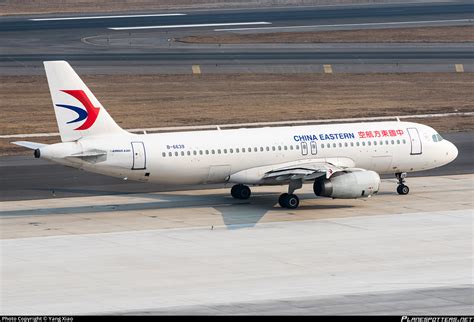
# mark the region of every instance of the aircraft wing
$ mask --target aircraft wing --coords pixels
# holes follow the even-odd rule
[[[328,179],[335,173],[341,171],[358,171],[363,169],[354,168],[355,164],[350,158],[322,158],[320,159],[308,159],[289,162],[265,166],[253,168],[241,171],[231,175],[230,182],[238,182],[252,184],[276,184],[293,180],[303,180],[301,181],[313,180],[324,175]]]
[[[338,171],[343,171],[344,168],[338,167],[330,163],[326,162],[320,162],[312,162],[302,163],[291,165],[287,165],[283,167],[274,169],[266,172],[262,179],[273,179],[277,181],[284,181],[300,179],[305,180],[311,180],[324,175],[328,178],[334,173]]]

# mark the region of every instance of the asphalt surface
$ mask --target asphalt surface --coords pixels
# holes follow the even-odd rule
[[[452,44],[448,43],[425,46],[418,44],[404,44],[397,48],[390,46],[372,47],[353,44],[332,48],[321,48],[317,46],[285,45],[260,46],[256,45],[238,45],[224,46],[179,43],[167,40],[191,35],[213,34],[217,28],[260,27],[261,25],[214,27],[173,28],[153,30],[118,31],[107,29],[113,27],[125,27],[200,24],[266,22],[272,23],[263,27],[301,26],[355,24],[348,27],[335,27],[331,29],[358,29],[367,27],[358,24],[388,22],[395,23],[389,27],[403,27],[405,22],[424,22],[428,25],[436,25],[437,21],[450,21],[474,19],[474,6],[471,2],[462,1],[458,2],[437,3],[391,4],[360,6],[314,7],[265,9],[172,11],[187,14],[181,16],[41,21],[28,20],[39,16],[0,17],[0,74],[6,75],[27,74],[42,74],[42,60],[67,60],[81,72],[116,73],[121,70],[131,73],[130,66],[137,67],[135,72],[142,73],[146,65],[163,66],[166,70],[150,68],[151,72],[180,72],[180,66],[203,63],[233,66],[229,69],[221,68],[223,72],[261,71],[254,66],[298,64],[306,66],[300,70],[310,72],[313,64],[329,63],[366,64],[371,70],[370,64],[416,64],[433,65],[434,71],[445,71],[439,65],[465,64],[465,70],[470,71],[474,56],[472,44]],[[150,43],[154,45],[150,48],[142,45]],[[286,31],[300,31],[299,28]],[[421,66],[417,70],[426,71]],[[353,72],[362,72],[359,68]]]
[[[313,7],[293,8],[289,7],[257,9],[196,11],[177,10],[172,12],[186,13],[182,16],[140,17],[79,20],[41,21],[32,21],[26,20],[37,16],[17,18],[13,17],[3,17],[0,21],[0,32],[9,31],[32,31],[45,30],[82,29],[163,25],[201,24],[268,21],[274,26],[322,24],[351,23],[422,20],[453,19],[471,18],[474,11],[474,5],[468,1],[435,3],[389,4],[366,6]],[[76,15],[68,15],[64,16],[94,16],[94,14]],[[65,15],[50,15],[47,17],[60,17]],[[147,15],[153,12],[146,12]]]
[[[161,185],[127,181],[86,172],[56,164],[47,161],[26,156],[0,157],[0,201],[13,200],[24,200],[83,196],[109,195],[148,192],[217,188],[223,187],[223,185],[195,186],[165,186]],[[474,168],[474,132],[455,133],[443,134],[446,139],[454,143],[458,148],[459,154],[456,160],[445,166],[436,169],[409,174],[407,181],[408,186],[410,176],[432,176],[462,174],[472,173]]]

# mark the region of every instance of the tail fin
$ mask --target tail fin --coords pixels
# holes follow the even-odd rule
[[[105,134],[124,133],[125,131],[120,128],[111,117],[89,89],[66,61],[45,61],[44,64],[49,87],[54,107],[56,117],[62,142],[68,142],[77,140],[83,137],[101,135]]]

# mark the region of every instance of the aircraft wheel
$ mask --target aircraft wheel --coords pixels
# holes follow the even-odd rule
[[[245,185],[241,184],[236,184],[238,185],[234,185],[231,189],[231,194],[233,198],[243,200],[249,199],[250,195],[251,195],[251,191],[249,187]]]
[[[232,185],[231,192],[231,196],[236,199],[240,199],[239,197],[239,193],[238,193],[240,189],[241,185],[234,185],[233,187]]]
[[[409,187],[405,185],[399,185],[397,188],[397,190],[398,194],[403,195],[407,195],[409,192]]]
[[[245,185],[242,185],[239,192],[239,199],[245,200],[250,198],[251,194],[251,191],[249,187]]]
[[[285,201],[289,194],[288,193],[284,193],[280,195],[278,201],[279,205],[283,208],[286,208],[286,204]]]
[[[279,199],[279,203],[281,207],[291,209],[296,209],[299,205],[299,199],[296,195],[292,194],[288,194],[284,193],[286,194],[282,194]]]

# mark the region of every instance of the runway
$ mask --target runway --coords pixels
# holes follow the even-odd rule
[[[473,314],[472,261],[473,219],[472,174],[451,176],[412,178],[410,195],[400,197],[391,189],[396,185],[393,180],[383,181],[381,193],[367,200],[333,200],[329,198],[313,198],[310,185],[300,191],[304,199],[299,209],[289,211],[275,205],[280,187],[260,187],[250,201],[235,201],[223,190],[100,196],[2,202],[0,247],[2,252],[2,314],[278,314],[363,314],[428,315]]]
[[[282,27],[299,27],[288,31],[298,31],[301,26],[307,30],[321,30],[320,25],[325,30],[350,30],[368,28],[387,28],[381,25],[369,26],[364,24],[390,23],[391,28],[407,27],[407,23],[415,23],[419,26],[448,25],[473,25],[474,7],[470,2],[451,2],[447,3],[395,4],[360,6],[272,8],[228,10],[165,12],[181,14],[176,16],[130,17],[103,19],[87,19],[88,15],[83,15],[83,19],[64,15],[12,17],[0,17],[0,36],[2,40],[0,47],[0,69],[2,75],[29,74],[42,74],[42,60],[69,60],[79,72],[112,73],[190,73],[192,64],[205,64],[204,72],[308,72],[314,72],[314,65],[331,64],[344,64],[339,69],[344,72],[437,71],[454,71],[454,64],[463,64],[466,72],[474,68],[472,61],[474,57],[472,43],[419,44],[399,44],[375,47],[371,44],[346,44],[342,46],[317,46],[313,44],[233,45],[221,45],[186,44],[169,40],[190,35],[229,32],[259,33],[264,30],[254,29],[243,31],[230,29],[244,26],[252,28],[261,26]],[[109,28],[147,28],[151,26],[160,27],[169,26],[163,29],[127,30],[113,30]],[[71,20],[61,20],[33,21],[34,18],[48,19],[75,18]],[[228,25],[226,31],[219,31],[219,24]],[[286,66],[293,65],[289,70]]]

